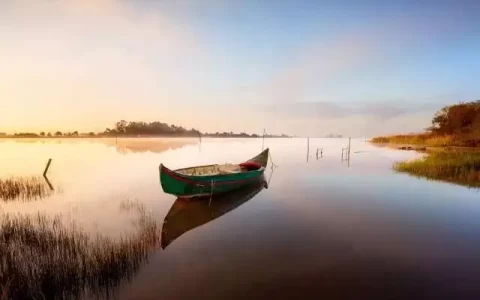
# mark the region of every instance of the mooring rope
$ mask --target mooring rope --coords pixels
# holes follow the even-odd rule
[[[278,167],[278,165],[276,165],[273,161],[273,159],[270,151],[269,150],[269,155],[272,165],[272,170],[274,167]]]

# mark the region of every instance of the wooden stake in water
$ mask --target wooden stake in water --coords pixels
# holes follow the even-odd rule
[[[265,132],[266,132],[264,128],[262,139],[262,152],[264,149],[264,144],[265,136]]]
[[[309,155],[309,137],[307,137],[307,161],[308,163]]]
[[[348,153],[348,160],[350,160],[350,155],[351,141],[351,137],[349,137]]]
[[[351,137],[349,137],[349,141],[348,152],[348,167],[350,167],[350,161],[351,145]]]
[[[47,163],[47,164],[43,173],[44,178],[45,177],[49,169],[52,159],[50,158]]]

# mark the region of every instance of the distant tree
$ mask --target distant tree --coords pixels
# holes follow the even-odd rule
[[[40,135],[40,136],[45,137],[45,132],[41,132]]]
[[[35,133],[25,132],[21,132],[19,133],[15,133],[14,135],[15,137],[28,138],[34,138],[39,137],[39,135]]]
[[[94,132],[90,132],[88,135],[91,137],[95,136],[95,133]]]
[[[72,134],[72,136],[79,136],[79,135],[78,131],[74,131]]]
[[[477,119],[480,114],[480,100],[468,102],[444,107],[435,114],[432,120],[432,125],[429,129],[432,133],[444,135],[455,135],[469,134],[475,131],[478,123]]]
[[[127,123],[125,120],[122,120],[120,121],[115,124],[115,128],[118,133],[124,133],[126,131]]]
[[[52,137],[52,134],[50,132],[46,135],[49,137]]]
[[[55,136],[62,136],[63,135],[62,132],[58,131],[55,133]]]

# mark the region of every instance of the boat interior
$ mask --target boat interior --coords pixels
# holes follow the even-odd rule
[[[174,171],[179,174],[193,176],[207,176],[214,175],[231,174],[245,172],[249,171],[249,170],[238,165],[234,164],[214,164],[216,165],[211,165],[194,167],[176,170]]]

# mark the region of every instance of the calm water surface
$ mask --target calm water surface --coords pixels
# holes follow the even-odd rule
[[[230,211],[215,219],[180,235],[164,249],[159,244],[133,278],[116,290],[114,297],[118,299],[183,299],[190,297],[205,299],[219,298],[240,299],[262,298],[385,299],[480,299],[480,191],[451,184],[426,180],[395,173],[391,169],[392,162],[419,157],[417,153],[374,147],[361,140],[352,140],[351,164],[341,161],[341,148],[348,145],[347,139],[310,139],[310,159],[306,155],[307,139],[267,139],[264,146],[270,147],[273,161],[278,167],[265,173],[270,185],[251,198],[236,204],[216,204],[219,210]],[[66,140],[0,140],[0,178],[41,174],[48,158],[54,158],[48,175],[57,193],[41,201],[0,203],[0,208],[7,213],[32,213],[61,214],[65,220],[73,220],[86,231],[116,237],[131,231],[132,223],[119,209],[126,200],[139,200],[161,225],[177,198],[164,194],[159,183],[158,165],[162,163],[171,168],[222,162],[239,162],[260,153],[262,145],[261,139],[203,139],[201,146],[196,139],[119,139],[117,144],[112,140]],[[323,158],[315,158],[316,148],[323,148]],[[213,213],[207,207],[199,208],[199,214]]]

